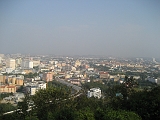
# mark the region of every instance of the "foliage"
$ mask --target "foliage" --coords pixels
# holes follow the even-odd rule
[[[0,103],[0,114],[2,114],[6,112],[15,110],[16,108],[16,107],[9,103]]]
[[[66,108],[63,108],[60,110],[59,111],[56,115],[55,118],[57,120],[74,120],[75,116],[75,112],[74,109],[68,107],[64,107]]]
[[[133,76],[130,77],[130,78],[126,76],[125,75],[125,79],[123,83],[125,87],[130,88],[132,88],[138,85],[138,84],[133,78]]]
[[[25,119],[26,117],[27,115],[28,117],[29,113],[27,110],[29,109],[29,101],[30,99],[28,94],[26,94],[24,100],[22,102],[18,102],[18,108],[16,112],[19,116],[21,119]]]
[[[128,89],[128,85],[126,88],[125,84],[121,84],[123,85],[119,85],[113,86],[109,88],[105,98],[99,99],[93,98],[95,97],[89,98],[86,97],[86,94],[82,94],[76,97],[72,97],[71,95],[71,91],[68,91],[65,89],[57,87],[50,87],[45,90],[40,90],[33,96],[32,97],[26,96],[23,102],[18,104],[18,108],[21,110],[15,113],[6,115],[0,116],[0,119],[7,119],[17,120],[15,119],[27,120],[31,119],[36,120],[62,120],[60,119],[67,120],[122,120],[141,120],[141,118],[145,120],[149,120],[153,119],[156,120],[160,119],[160,86],[154,88],[149,91],[148,90],[140,91],[133,91],[134,87],[132,85]],[[32,110],[28,111],[28,104],[31,98],[34,102],[34,106],[30,109]],[[116,96],[117,92],[122,94],[124,96]]]
[[[136,114],[134,112],[130,112],[123,110],[117,110],[109,109],[103,110],[100,108],[99,107],[96,111],[96,112],[95,116],[96,120],[141,120],[141,117],[140,117]]]
[[[24,90],[24,86],[20,86],[16,91],[17,92],[23,92]]]
[[[82,85],[83,88],[88,90],[95,87],[99,87],[102,91],[106,92],[108,88],[106,84],[101,84],[103,83],[99,81],[97,82],[90,82],[83,84]]]
[[[32,72],[29,73],[24,75],[25,78],[33,78],[39,75],[37,74],[39,73],[34,72],[36,73],[30,73]]]
[[[117,111],[113,110],[109,110],[108,112],[107,110],[107,113],[104,117],[105,119],[110,120],[118,120],[116,119],[121,120],[141,120],[141,119],[138,115],[133,112],[130,112],[122,110],[115,110]]]
[[[65,106],[67,105],[67,100],[70,94],[70,91],[65,91],[65,90],[61,88],[62,89],[50,87],[44,90],[42,90],[42,89],[37,92],[35,96],[32,97],[32,99],[34,102],[35,108],[39,119],[45,119],[47,118],[47,114],[50,112],[56,112],[61,109]],[[53,115],[48,115],[51,116]]]
[[[13,113],[11,114],[1,115],[0,118],[0,120],[21,120],[19,119],[18,118],[15,113]]]
[[[55,81],[50,81],[47,83],[48,87],[52,87],[61,88],[68,90],[69,90],[71,89],[67,86],[59,82],[54,80]]]
[[[146,120],[153,119],[157,120],[160,119],[160,86],[154,88],[150,91],[141,91],[134,93],[130,95],[130,100],[129,98],[128,103],[126,107],[127,110],[131,110],[136,112],[138,114],[144,119]]]
[[[76,115],[74,120],[95,120],[94,113],[91,109],[92,108],[86,107],[82,109],[81,109],[75,113]]]
[[[12,97],[13,93],[0,93],[0,100],[1,100],[6,97],[9,97],[11,95]]]
[[[145,88],[155,88],[153,87],[157,86],[157,84],[149,81],[147,80],[138,80],[139,87],[144,89]]]

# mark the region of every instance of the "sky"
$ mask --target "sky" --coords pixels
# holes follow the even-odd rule
[[[8,53],[37,54],[69,55],[101,55],[106,56],[129,57],[153,57],[160,58],[160,0],[0,0],[0,53],[6,54]]]

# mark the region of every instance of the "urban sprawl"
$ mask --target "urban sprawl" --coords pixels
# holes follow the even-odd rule
[[[68,56],[62,57],[64,56],[40,55],[33,55],[11,54],[0,54],[0,91],[1,95],[7,93],[14,93],[7,97],[3,98],[2,102],[9,102],[16,105],[18,102],[23,100],[24,94],[35,95],[38,90],[47,88],[49,82],[56,81],[69,86],[74,87],[78,91],[82,90],[84,85],[90,83],[100,83],[96,85],[98,86],[94,86],[86,91],[86,96],[91,97],[95,97],[100,98],[105,96],[102,89],[98,85],[100,84],[108,86],[115,84],[120,84],[124,83],[125,77],[132,77],[139,85],[138,89],[145,89],[143,88],[149,89],[153,86],[160,84],[160,63],[154,58],[126,58],[100,57],[93,56],[91,57],[74,57]],[[120,93],[115,94],[120,96]]]

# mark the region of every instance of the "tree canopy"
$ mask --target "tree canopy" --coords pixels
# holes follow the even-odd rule
[[[72,96],[71,91],[67,90],[62,87],[50,87],[46,89],[42,89],[36,92],[37,93],[33,96],[26,96],[23,102],[19,103],[18,106],[19,110],[17,110],[17,112],[11,114],[3,115],[1,113],[0,119],[15,120],[19,119],[22,120],[30,120],[28,119],[37,120],[142,120],[140,119],[149,120],[159,120],[160,118],[160,86],[158,86],[150,90],[136,91],[132,91],[133,87],[133,86],[129,87],[129,88],[124,85],[126,84],[121,84],[123,85],[117,85],[110,88],[109,88],[105,98],[98,99],[93,97],[89,98],[87,97],[85,93],[81,93],[81,95],[77,96]],[[34,104],[31,108],[29,105],[29,104],[31,100]],[[121,96],[116,96],[116,93],[120,93],[123,95]]]

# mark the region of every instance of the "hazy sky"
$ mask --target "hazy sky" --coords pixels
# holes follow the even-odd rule
[[[7,53],[44,54],[67,55],[99,55],[129,57],[160,57],[160,0],[0,0],[0,53]]]

